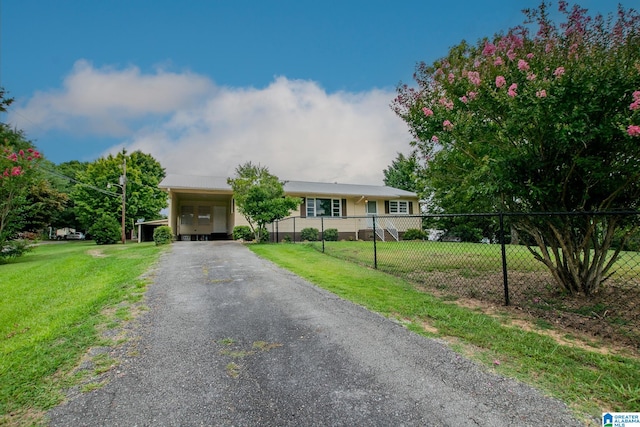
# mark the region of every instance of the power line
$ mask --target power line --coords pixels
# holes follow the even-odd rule
[[[94,190],[104,194],[116,197],[121,197],[121,195],[92,185],[84,183],[55,171],[42,167],[40,168],[46,172],[56,176],[60,178],[66,179],[78,185],[86,187]]]

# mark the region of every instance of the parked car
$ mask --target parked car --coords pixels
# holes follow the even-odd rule
[[[68,240],[83,240],[85,239],[85,235],[81,232],[74,232],[67,234],[65,238]]]

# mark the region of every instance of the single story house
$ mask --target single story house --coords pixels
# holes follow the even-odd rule
[[[301,198],[302,202],[298,209],[292,212],[290,217],[270,226],[271,240],[281,240],[287,235],[294,240],[299,240],[299,231],[308,226],[320,229],[336,228],[341,239],[354,239],[367,240],[373,238],[374,229],[380,239],[401,239],[402,233],[410,228],[420,228],[421,222],[419,215],[418,198],[416,193],[386,186],[363,185],[295,181],[285,181],[284,190],[287,195]],[[235,226],[247,225],[247,221],[236,207],[232,189],[226,177],[196,176],[168,174],[158,186],[168,193],[168,224],[178,240],[197,240],[230,239]]]

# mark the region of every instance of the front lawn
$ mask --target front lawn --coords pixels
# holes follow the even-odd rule
[[[40,245],[32,252],[5,265],[0,265],[0,394],[0,424],[25,424],[27,418],[37,420],[40,414],[61,401],[63,388],[69,385],[67,374],[77,363],[80,357],[91,347],[100,343],[96,327],[105,321],[102,311],[123,302],[130,302],[141,299],[147,282],[141,277],[156,261],[162,250],[152,243],[98,246],[92,242],[66,242]]]

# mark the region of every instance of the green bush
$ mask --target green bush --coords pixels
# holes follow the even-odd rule
[[[453,235],[459,236],[462,242],[470,242],[477,243],[481,241],[483,237],[481,229],[468,225],[458,225],[451,230]]]
[[[6,263],[10,259],[19,257],[32,250],[34,246],[34,241],[27,239],[17,239],[13,240],[5,241],[0,250],[0,264]]]
[[[115,218],[104,215],[90,227],[89,232],[98,245],[117,243],[121,238],[121,226]]]
[[[156,245],[163,245],[171,243],[173,236],[171,228],[168,226],[161,226],[154,229],[153,238]]]
[[[319,230],[316,228],[305,228],[301,230],[301,240],[304,241],[318,241],[319,237]]]
[[[323,233],[323,237],[325,241],[338,241],[339,234],[337,229],[335,228],[328,228],[330,229],[325,229]]]
[[[424,231],[417,229],[407,229],[402,238],[404,240],[423,240],[427,239],[427,235]]]
[[[254,240],[254,234],[249,226],[245,225],[241,225],[239,226],[235,226],[233,229],[233,239],[236,240],[242,239],[246,241],[250,241]]]

